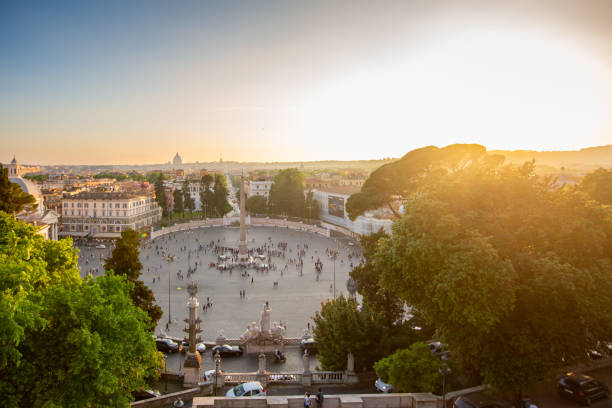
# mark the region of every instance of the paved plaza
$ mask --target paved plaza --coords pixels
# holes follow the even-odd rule
[[[217,261],[217,255],[211,249],[200,250],[201,246],[214,242],[218,246],[237,247],[239,236],[239,228],[215,227],[175,233],[157,238],[146,248],[141,250],[141,260],[143,267],[141,278],[154,292],[158,303],[165,312],[157,327],[156,334],[167,334],[173,337],[183,337],[184,319],[188,316],[186,287],[191,280],[199,284],[198,297],[201,305],[207,304],[207,297],[212,304],[205,312],[200,306],[199,315],[202,320],[203,340],[214,341],[220,328],[227,337],[239,337],[252,321],[258,321],[265,302],[269,301],[272,309],[271,318],[286,325],[286,337],[301,337],[323,300],[333,297],[333,277],[334,263],[326,253],[326,249],[340,251],[335,264],[336,292],[347,294],[346,282],[349,277],[350,265],[358,263],[356,249],[333,239],[309,233],[275,227],[252,227],[247,229],[247,240],[249,249],[260,247],[266,243],[275,248],[279,242],[288,243],[284,258],[272,255],[271,264],[277,268],[262,273],[249,268],[246,275],[239,269],[220,271],[208,265]],[[110,252],[110,248],[103,249],[83,247],[78,260],[82,276],[89,272],[96,276],[103,274],[103,262]],[[298,265],[290,263],[290,259],[298,260],[297,252],[303,249],[306,244],[302,274]],[[166,333],[166,323],[168,319],[168,280],[170,276],[170,304],[172,321]],[[323,264],[322,272],[317,274],[314,267],[318,258]],[[187,279],[188,268],[194,268],[197,261],[197,270]],[[164,254],[169,252],[175,259],[169,262]],[[240,290],[245,290],[246,296],[241,299]]]

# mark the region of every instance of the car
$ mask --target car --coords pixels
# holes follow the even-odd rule
[[[139,389],[141,390],[136,390],[131,393],[134,398],[135,401],[139,401],[157,397],[161,396],[162,395],[158,392],[151,390]]]
[[[473,393],[460,396],[455,400],[453,404],[453,408],[508,408],[513,407],[513,405],[496,398],[489,394],[485,392],[477,392]]]
[[[609,397],[610,393],[608,386],[601,382],[587,375],[570,372],[558,380],[557,387],[558,392],[561,397],[570,399],[586,405],[590,405],[592,401]]]
[[[238,397],[261,396],[266,396],[266,392],[261,383],[257,381],[243,383],[231,389],[226,393],[226,397]]]
[[[182,347],[171,339],[163,338],[157,338],[156,340],[155,338],[157,349],[157,350],[165,353],[181,351]]]
[[[226,344],[222,345],[217,345],[212,348],[212,352],[213,356],[217,354],[218,353],[221,355],[239,356],[243,353],[242,349],[238,346],[233,346]]]
[[[393,392],[393,388],[391,384],[386,383],[380,378],[378,378],[375,383],[375,387],[377,391],[384,393],[388,393]]]
[[[300,343],[300,347],[304,350],[308,350],[309,353],[313,353],[317,351],[317,348],[316,341],[311,337],[303,339],[302,339]]]
[[[95,247],[97,249],[106,249],[106,246],[104,244],[100,244]]]
[[[201,354],[205,352],[206,351],[206,347],[204,343],[197,343],[196,346],[197,351]],[[183,341],[181,344],[182,348],[182,352],[186,352],[185,353],[189,351],[189,342],[187,341]]]
[[[204,372],[204,383],[212,383],[214,380],[216,371],[214,369],[212,370],[208,370]]]

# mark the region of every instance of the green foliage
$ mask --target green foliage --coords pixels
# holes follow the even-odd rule
[[[163,175],[164,174],[160,171],[154,171],[146,174],[145,179],[151,184],[157,184],[158,180],[165,180],[167,177]]]
[[[305,176],[296,168],[281,170],[275,177],[274,182],[270,191],[270,201],[269,203],[271,211],[277,214],[281,214],[298,217],[303,217],[305,210],[305,199],[304,194]]]
[[[167,198],[165,192],[165,188],[163,182],[163,178],[159,172],[160,176],[157,177],[154,183],[156,197],[155,198],[158,204],[162,209],[162,215],[164,218],[168,216],[169,211],[168,210],[168,205]]]
[[[182,190],[183,196],[183,203],[184,209],[188,211],[188,212],[192,212],[195,208],[195,202],[193,198],[191,197],[190,193],[189,184],[190,184],[188,180],[184,181]]]
[[[24,192],[18,184],[10,182],[8,179],[8,169],[3,168],[0,164],[0,210],[12,214],[19,213],[24,210],[34,210],[37,206],[35,198],[31,195]]]
[[[117,275],[126,276],[128,280],[134,281],[140,276],[140,272],[142,268],[142,264],[139,259],[139,250],[138,248],[140,243],[139,234],[133,230],[129,229],[121,232],[121,237],[117,242],[115,248],[112,253],[111,257],[106,259],[104,266],[106,270],[113,270]]]
[[[266,198],[263,196],[253,195],[247,199],[245,204],[247,212],[254,214],[264,214],[268,212],[268,207]]]
[[[388,208],[397,219],[400,215],[393,204],[398,199],[406,197],[411,193],[417,193],[423,181],[432,173],[443,172],[452,172],[475,165],[497,166],[503,162],[503,157],[497,156],[487,156],[486,149],[482,146],[474,144],[455,144],[440,148],[430,146],[414,150],[406,154],[399,160],[382,166],[373,172],[364,184],[360,192],[352,195],[347,201],[346,206],[350,219],[354,220],[366,211],[383,207]]]
[[[306,196],[304,212],[304,216],[315,220],[319,218],[319,208],[318,203],[316,199],[314,199],[314,195],[312,191],[309,191]]]
[[[550,181],[536,177],[532,161],[518,168],[509,166],[496,168],[488,163],[472,163],[450,172],[433,170],[414,187],[419,192],[405,195],[405,216],[394,224],[392,236],[377,241],[374,265],[381,273],[380,283],[419,311],[428,322],[435,325],[443,342],[447,343],[465,372],[481,374],[487,383],[518,393],[566,366],[586,360],[586,351],[594,347],[597,341],[611,337],[612,330],[612,208],[590,201],[580,192],[555,188]]]
[[[214,189],[214,207],[219,217],[221,217],[228,213],[232,210],[232,206],[229,203],[227,198],[228,194],[227,186],[225,176],[221,174],[215,174]]]
[[[578,186],[579,190],[586,192],[589,196],[603,204],[612,205],[612,170],[608,170],[601,168],[588,174],[583,178]]]
[[[117,181],[124,181],[128,179],[128,175],[118,172],[103,172],[97,174],[92,177],[95,179],[103,179],[105,178],[114,179]]]
[[[108,407],[129,406],[130,391],[144,386],[156,373],[161,362],[153,339],[145,329],[148,319],[145,313],[133,306],[128,296],[131,286],[124,278],[111,274],[95,279],[80,280],[77,266],[77,256],[69,240],[45,241],[29,226],[4,213],[0,213],[0,345],[0,389],[5,407]]]
[[[26,179],[34,181],[43,182],[47,180],[47,175],[45,174],[26,174],[22,176]]]
[[[431,353],[428,345],[423,342],[416,342],[407,349],[399,350],[375,363],[374,366],[376,373],[382,380],[392,385],[396,391],[403,392],[434,392],[438,387],[440,383],[440,377],[439,370],[441,365],[440,360]]]
[[[104,266],[107,271],[112,271],[117,275],[126,277],[133,285],[130,291],[130,297],[134,305],[146,312],[150,319],[147,323],[147,329],[151,331],[155,329],[156,325],[163,313],[161,307],[154,304],[155,298],[153,293],[139,278],[142,265],[139,259],[139,236],[137,232],[133,230],[126,230],[121,232],[121,237],[117,242],[116,246],[112,253],[111,257],[107,259]]]
[[[181,190],[175,189],[173,192],[173,197],[174,203],[173,208],[175,213],[184,213],[184,211],[183,194]]]
[[[359,323],[359,315],[356,303],[341,295],[334,300],[329,300],[322,303],[321,311],[316,312],[314,319],[314,334],[318,348],[318,359],[324,370],[337,371],[346,369],[347,353],[356,351],[356,345],[362,335]]]

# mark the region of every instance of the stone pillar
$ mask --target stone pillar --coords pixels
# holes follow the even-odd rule
[[[261,353],[258,357],[258,374],[264,374],[266,371],[266,358],[265,354]]]
[[[312,374],[310,370],[310,360],[307,349],[304,351],[303,360],[303,366],[302,385],[305,386],[311,386],[312,384]]]
[[[353,384],[358,382],[358,379],[354,371],[354,357],[352,353],[348,353],[347,358],[347,369],[345,372],[345,376],[344,380],[345,384]]]

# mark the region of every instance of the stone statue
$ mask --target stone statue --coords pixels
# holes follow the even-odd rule
[[[264,335],[268,335],[270,332],[270,311],[271,309],[268,302],[266,302],[264,306],[264,308],[261,314],[260,326],[261,332]]]

